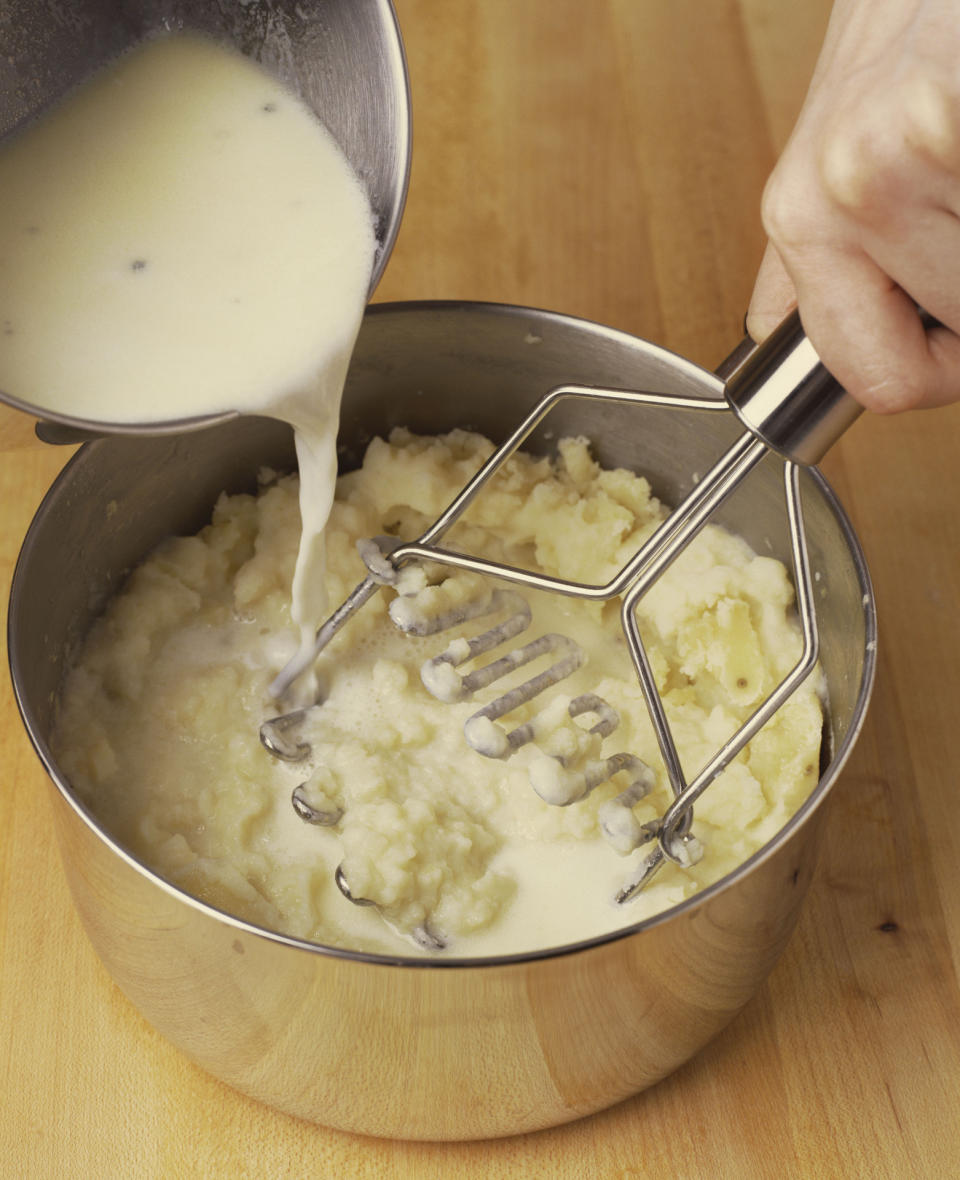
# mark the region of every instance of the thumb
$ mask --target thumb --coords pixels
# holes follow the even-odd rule
[[[757,343],[762,342],[797,305],[797,295],[794,285],[783,264],[779,254],[773,244],[768,242],[764,256],[760,266],[747,313],[746,328],[749,335]]]

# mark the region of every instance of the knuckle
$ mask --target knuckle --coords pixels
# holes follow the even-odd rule
[[[883,133],[870,126],[847,126],[842,123],[825,135],[819,158],[819,180],[830,203],[848,214],[861,215],[878,212],[882,209],[898,171],[902,166],[902,159],[892,147],[888,127]]]
[[[765,186],[761,202],[761,217],[764,228],[769,238],[783,250],[800,245],[809,238],[813,226],[812,221],[804,212],[803,202],[797,197],[797,187],[783,169],[777,167]]]
[[[845,129],[837,129],[825,138],[819,157],[819,180],[830,202],[846,210],[857,210],[864,202],[873,164],[865,157],[864,144],[856,137],[851,137]]]
[[[953,168],[957,166],[960,144],[957,111],[960,95],[953,80],[935,70],[909,75],[900,85],[898,107],[902,138],[905,144],[940,164]]]
[[[830,128],[823,132],[817,164],[820,184],[829,202],[846,214],[872,222],[895,220],[904,197],[915,189],[920,174],[931,164],[955,173],[960,169],[960,99],[956,85],[934,72],[910,72],[872,106],[861,105],[838,113]]]

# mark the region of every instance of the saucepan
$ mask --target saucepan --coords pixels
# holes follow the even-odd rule
[[[0,16],[0,141],[21,129],[126,50],[154,36],[177,31],[196,32],[248,55],[307,104],[330,131],[366,190],[374,217],[377,245],[370,285],[374,291],[389,258],[400,224],[409,178],[411,141],[409,87],[401,38],[391,0],[76,0],[66,6],[57,0],[5,0]],[[121,433],[172,432],[200,428],[227,414],[144,424],[89,423],[75,416],[45,410],[39,433],[49,441],[73,441],[106,431]],[[0,399],[28,412],[39,413],[35,408],[0,389]]]
[[[48,773],[56,831],[72,895],[90,939],[115,981],[151,1024],[201,1066],[246,1094],[303,1118],[354,1132],[402,1138],[467,1139],[530,1131],[582,1117],[642,1091],[689,1059],[745,1007],[784,949],[813,873],[828,796],[861,728],[875,671],[876,623],[870,580],[859,544],[834,494],[816,468],[802,471],[801,492],[813,570],[828,705],[820,779],[805,804],[772,841],[727,877],[659,916],[632,923],[626,905],[623,932],[541,952],[478,960],[370,955],[299,941],[234,918],[175,889],[120,846],[76,797],[50,749],[50,731],[64,669],[91,622],[133,565],[166,535],[199,529],[221,490],[253,490],[258,469],[293,467],[293,446],[287,427],[265,419],[236,418],[187,435],[101,438],[82,447],[46,496],[29,530],[12,583],[8,645],[16,697],[30,737]],[[369,439],[400,424],[425,433],[469,426],[501,441],[545,390],[568,381],[721,399],[720,378],[641,339],[565,316],[512,306],[450,303],[373,305],[362,326],[345,393],[339,446],[344,469],[357,463]],[[664,406],[608,408],[599,419],[572,402],[550,434],[587,434],[601,463],[643,470],[661,499],[676,503],[741,429],[729,413],[698,414]],[[719,519],[762,551],[789,561],[780,459],[771,453],[724,506]]]

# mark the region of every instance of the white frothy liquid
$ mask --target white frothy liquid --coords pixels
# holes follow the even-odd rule
[[[293,424],[301,477],[302,538],[294,584],[293,615],[306,645],[324,615],[322,533],[332,501],[336,468],[335,442],[344,377],[367,297],[376,243],[368,197],[333,138],[304,105],[247,59],[195,35],[177,35],[150,42],[130,52],[7,145],[0,157],[0,390],[39,409],[109,424],[172,421],[225,411],[265,413]]]

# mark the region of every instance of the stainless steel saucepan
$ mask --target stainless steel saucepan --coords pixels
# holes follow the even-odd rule
[[[117,983],[151,1023],[199,1064],[238,1089],[293,1114],[346,1130],[399,1138],[470,1139],[539,1129],[597,1111],[650,1086],[692,1056],[743,1008],[785,948],[813,871],[825,802],[861,728],[874,674],[876,626],[871,587],[858,541],[828,485],[814,468],[801,472],[801,493],[813,571],[829,705],[821,776],[809,799],[776,838],[735,872],[677,907],[613,935],[540,953],[484,960],[384,957],[298,942],[233,918],[173,888],[125,852],[76,798],[48,746],[56,696],[69,655],[131,566],[167,534],[194,531],[206,521],[219,491],[252,490],[259,467],[294,465],[288,429],[267,420],[236,419],[190,435],[100,439],[80,449],[41,505],[26,538],[13,582],[9,618],[10,659],[17,700],[31,738],[50,775],[56,828],[70,888],[90,938]],[[340,444],[344,465],[355,464],[371,436],[401,424],[425,433],[469,425],[500,441],[545,390],[570,381],[721,399],[719,378],[643,340],[564,316],[510,306],[424,303],[374,306],[362,327],[344,398]],[[569,403],[551,434],[589,433],[600,462],[642,470],[662,500],[677,503],[742,428],[732,414],[611,406],[597,422]],[[764,552],[789,559],[780,459],[770,453],[723,507],[719,519]]]

